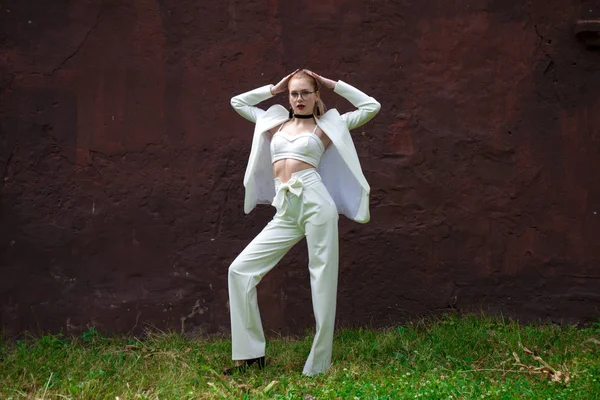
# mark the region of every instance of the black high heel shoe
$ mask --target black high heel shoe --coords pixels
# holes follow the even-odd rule
[[[259,370],[263,369],[265,365],[265,358],[263,355],[262,357],[245,360],[244,359],[242,364],[234,366],[230,368],[227,368],[223,370],[224,375],[232,375],[235,373],[242,373],[246,371],[251,366],[256,364]]]

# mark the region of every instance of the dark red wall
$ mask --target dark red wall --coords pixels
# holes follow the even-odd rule
[[[307,0],[298,2],[278,0],[110,0],[58,1],[8,0],[0,5],[0,275],[1,327],[11,335],[26,330],[80,331],[91,325],[104,332],[131,332],[150,326],[189,333],[229,331],[226,272],[231,261],[272,216],[273,209],[264,205],[245,217],[242,182],[253,128],[229,107],[230,96],[277,80],[295,68],[307,67],[333,79],[342,79],[373,95],[384,105],[376,118],[353,135],[371,190],[371,223],[363,225],[340,219],[341,256],[338,316],[340,324],[381,326],[448,310],[483,310],[522,318],[567,321],[598,320],[600,305],[600,52],[578,40],[573,31],[577,20],[600,18],[599,1],[551,0],[516,1],[508,0],[416,1]],[[260,286],[260,304],[267,331],[298,332],[313,325],[305,246],[294,249]],[[327,105],[346,111],[350,104],[330,92],[324,94]]]

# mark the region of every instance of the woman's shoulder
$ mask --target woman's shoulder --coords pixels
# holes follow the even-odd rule
[[[334,109],[329,109],[326,113],[319,118],[320,121],[332,121],[337,120],[341,118],[341,116],[337,110],[338,109],[332,108]]]
[[[281,118],[279,117],[284,116],[288,117],[289,111],[285,109],[286,108],[279,104],[275,104],[275,105],[270,106],[261,117],[261,118],[265,119],[274,118]]]
[[[278,127],[285,121],[289,118],[289,111],[280,105],[274,105],[270,107],[257,118],[256,123],[256,129],[260,131],[267,131],[273,129],[274,126]]]

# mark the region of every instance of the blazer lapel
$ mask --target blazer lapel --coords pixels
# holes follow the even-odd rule
[[[244,185],[247,186],[251,179],[251,177],[255,170],[259,158],[259,154],[268,150],[265,146],[265,139],[263,133],[282,123],[289,118],[288,112],[282,105],[274,105],[267,110],[256,122],[249,158],[249,161],[244,178]]]
[[[316,120],[317,124],[327,135],[331,140],[333,144],[348,167],[363,188],[368,192],[370,191],[369,185],[364,177],[356,151],[346,124],[336,109],[331,109],[322,117]]]

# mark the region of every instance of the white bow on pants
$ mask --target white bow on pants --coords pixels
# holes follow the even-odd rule
[[[309,267],[313,308],[316,324],[316,331],[311,350],[303,370],[305,375],[313,375],[325,372],[331,363],[332,345],[335,320],[339,258],[338,231],[338,211],[315,169],[308,169],[293,174],[288,182],[284,183],[276,179],[276,195],[272,203],[277,209],[277,213],[267,225],[238,256],[229,267],[228,281],[232,336],[232,360],[243,360],[265,356],[265,340],[258,307],[256,287],[264,275],[274,267],[293,245],[306,236],[309,255]]]

